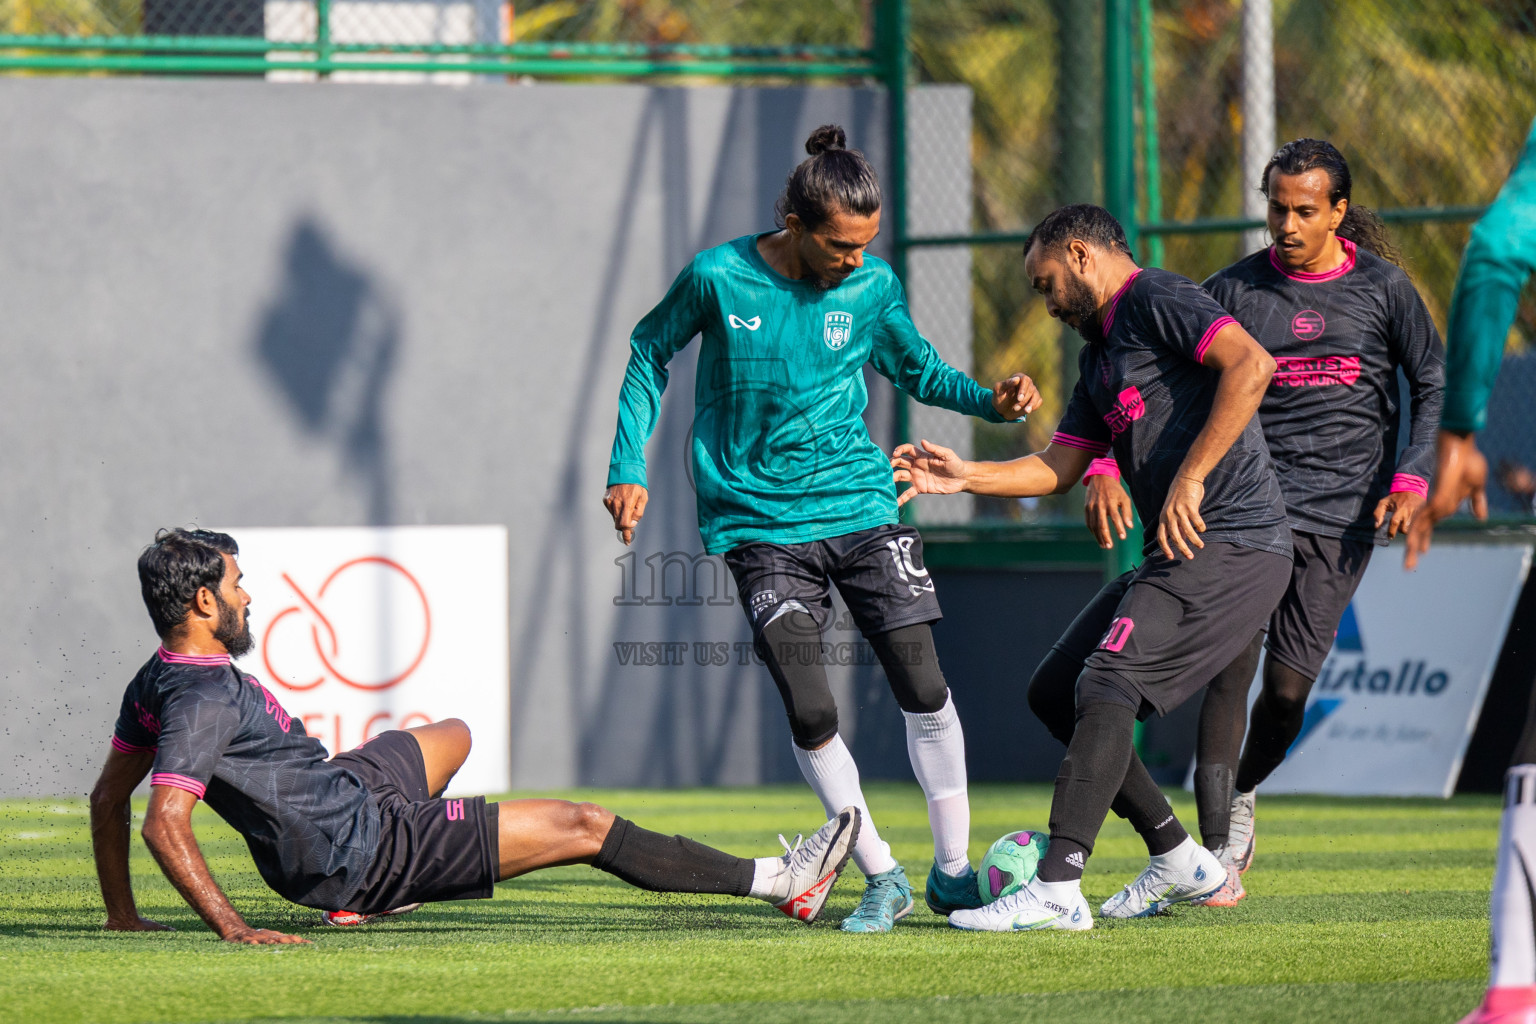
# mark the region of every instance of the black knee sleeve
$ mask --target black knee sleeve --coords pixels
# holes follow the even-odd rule
[[[1027,697],[1031,710],[1044,725],[1053,737],[1064,744],[1070,744],[1076,721],[1075,693],[1077,678],[1083,668],[1082,662],[1052,647],[1030,678]]]
[[[1075,693],[1076,718],[1080,721],[1083,709],[1094,704],[1114,704],[1129,708],[1134,716],[1139,716],[1145,702],[1140,692],[1133,685],[1118,677],[1096,669],[1087,668],[1078,676]]]
[[[872,635],[868,638],[887,675],[894,697],[903,711],[914,714],[932,714],[942,709],[948,698],[948,688],[939,665],[930,627],[926,622]]]
[[[829,741],[838,731],[837,709],[820,656],[820,636],[814,620],[808,613],[794,611],[776,618],[763,628],[757,646],[781,695],[795,743],[803,749],[814,749]]]
[[[1092,851],[1097,834],[1124,780],[1133,754],[1134,710],[1122,703],[1097,701],[1082,706],[1077,727],[1057,775],[1050,816],[1052,842],[1040,867],[1040,877],[1047,882],[1080,877],[1085,857]],[[1062,851],[1082,852],[1084,856],[1066,862]],[[1057,847],[1057,837],[1071,841]]]

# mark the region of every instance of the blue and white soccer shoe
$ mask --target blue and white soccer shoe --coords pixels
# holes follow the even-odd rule
[[[847,932],[866,933],[891,931],[896,921],[910,914],[914,905],[910,884],[902,867],[898,864],[892,869],[867,878],[865,890],[855,910],[840,923],[841,930]]]
[[[978,908],[983,905],[977,872],[968,865],[960,876],[951,876],[945,873],[935,864],[928,874],[925,889],[925,902],[933,913],[946,916],[957,910]]]
[[[1180,846],[1170,853],[1151,858],[1148,867],[1131,883],[1101,906],[1100,914],[1107,918],[1139,918],[1155,915],[1178,903],[1194,901],[1213,894],[1227,882],[1227,869],[1217,856],[1188,837]]]
[[[1088,930],[1094,927],[1091,909],[1076,883],[1046,884],[1035,879],[1014,893],[977,909],[956,910],[949,915],[950,926],[965,930],[1007,932],[1057,929],[1062,930]]]

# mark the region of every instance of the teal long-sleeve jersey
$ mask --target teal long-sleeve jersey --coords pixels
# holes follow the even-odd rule
[[[1447,336],[1446,398],[1440,425],[1447,430],[1463,432],[1482,430],[1486,424],[1487,406],[1500,366],[1507,336],[1515,318],[1521,291],[1528,277],[1536,272],[1536,122],[1514,168],[1493,204],[1473,228],[1460,267],[1451,306]]]
[[[903,288],[888,264],[872,256],[835,288],[819,290],[811,281],[786,279],[770,267],[757,248],[758,235],[749,235],[699,253],[678,276],[661,302],[634,329],[621,396],[607,484],[647,484],[644,448],[657,422],[670,359],[697,334],[702,334],[696,381],[691,453],[699,524],[706,552],[716,554],[755,541],[794,545],[897,522],[895,490],[888,456],[871,439],[862,418],[868,397],[861,369],[866,362],[915,400],[1000,423],[990,391],[946,363],[912,323]]]

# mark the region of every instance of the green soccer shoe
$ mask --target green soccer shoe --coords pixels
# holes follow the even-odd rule
[[[914,906],[910,884],[900,864],[890,870],[867,878],[865,891],[856,909],[841,922],[841,931],[860,933],[890,932],[896,921],[908,915]]]
[[[976,871],[968,865],[961,876],[949,876],[934,865],[927,876],[925,891],[925,902],[931,911],[942,916],[947,916],[955,910],[976,909],[983,905]]]

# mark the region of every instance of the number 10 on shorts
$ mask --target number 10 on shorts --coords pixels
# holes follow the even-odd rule
[[[1107,630],[1098,647],[1109,652],[1120,652],[1124,647],[1135,625],[1134,621],[1128,617],[1122,616],[1114,619]]]

